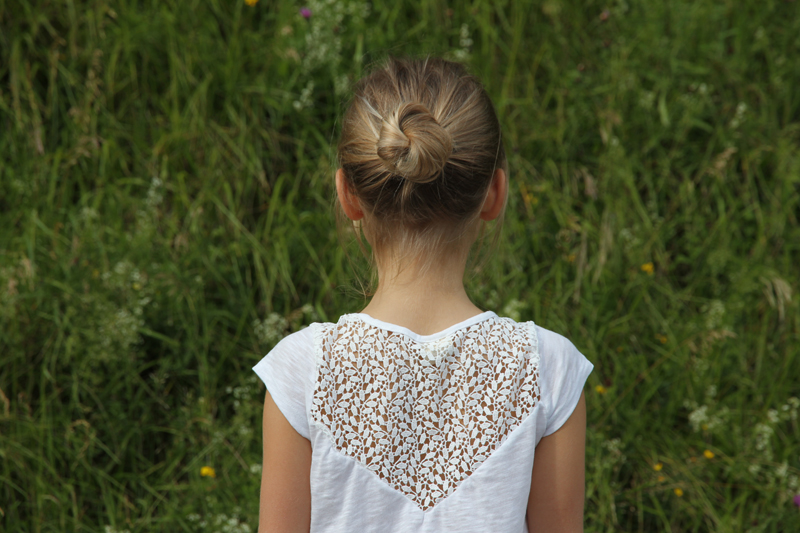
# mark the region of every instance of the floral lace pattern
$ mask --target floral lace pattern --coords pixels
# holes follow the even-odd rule
[[[330,438],[335,448],[356,460],[427,511],[448,496],[496,450],[533,409],[540,399],[538,383],[539,350],[533,322],[519,324],[510,319],[492,316],[434,341],[421,342],[406,334],[390,331],[367,323],[356,315],[344,315],[337,324],[320,324],[315,335],[317,366],[311,416]]]

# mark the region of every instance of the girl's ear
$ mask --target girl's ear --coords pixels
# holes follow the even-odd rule
[[[481,220],[488,221],[493,220],[500,215],[506,202],[508,187],[508,183],[506,175],[502,169],[498,168],[495,172],[491,183],[487,192],[487,195],[480,213]]]
[[[357,198],[352,192],[348,184],[342,168],[338,168],[335,178],[336,184],[336,188],[339,201],[346,216],[353,221],[357,221],[363,218],[364,214],[361,208]]]

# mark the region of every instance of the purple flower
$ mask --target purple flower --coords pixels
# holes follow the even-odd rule
[[[304,8],[301,8],[300,13],[305,19],[309,19],[310,18],[312,14],[311,10],[306,7],[302,7]]]
[[[796,506],[800,507],[800,494],[794,496],[793,501]]]

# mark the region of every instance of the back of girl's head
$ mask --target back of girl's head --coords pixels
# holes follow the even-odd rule
[[[494,108],[481,83],[460,64],[438,58],[411,60],[391,58],[382,67],[364,78],[356,85],[354,97],[344,117],[338,156],[348,184],[365,213],[364,230],[374,250],[390,246],[397,253],[417,255],[430,249],[461,248],[467,235],[473,235],[486,194],[496,169],[506,166],[500,127]]]

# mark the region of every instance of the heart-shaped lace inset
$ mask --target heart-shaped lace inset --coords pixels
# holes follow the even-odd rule
[[[336,449],[355,459],[412,500],[423,510],[428,510],[448,496],[488,458],[527,416],[540,399],[538,384],[538,343],[533,322],[517,323],[510,319],[493,316],[434,341],[420,342],[405,334],[394,332],[366,323],[355,315],[344,315],[338,324],[323,325],[316,333],[317,374],[311,411],[312,417],[330,437]]]

